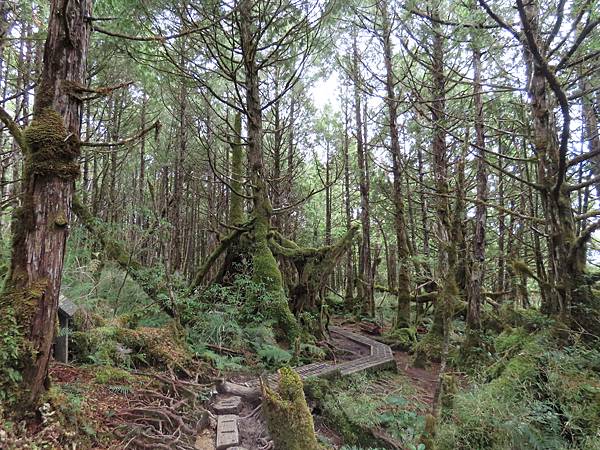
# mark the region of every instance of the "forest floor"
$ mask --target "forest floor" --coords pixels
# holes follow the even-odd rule
[[[421,417],[430,410],[438,380],[439,365],[433,365],[425,369],[412,368],[412,358],[409,353],[401,351],[393,351],[397,366],[397,372],[386,370],[376,375],[364,378],[361,387],[368,396],[382,399],[393,398],[400,393],[407,400],[406,409]],[[259,403],[245,400],[239,415],[240,446],[249,450],[261,450],[269,448],[267,427],[260,413]],[[338,363],[357,359],[370,353],[368,348],[338,333],[332,333],[330,343],[334,351],[334,360]],[[315,413],[315,427],[318,435],[334,449],[342,448],[344,441],[343,436],[329,425],[328,418]],[[215,430],[208,429],[199,435],[196,445],[197,450],[215,450]],[[391,448],[402,448],[401,443],[387,432],[383,427],[373,426],[372,433],[389,443]],[[357,323],[343,324],[344,329],[376,340],[377,336],[364,332]],[[226,379],[241,386],[251,382],[255,377],[248,375],[234,375]],[[377,408],[379,416],[385,414],[386,404],[382,401]],[[231,398],[231,395],[221,395],[218,400]],[[363,425],[369,428],[369,422]]]
[[[155,406],[160,407],[161,402],[143,397],[152,392],[161,392],[156,383],[156,377],[171,381],[172,374],[157,372],[144,373],[103,366],[82,366],[67,364],[53,363],[50,371],[53,384],[63,400],[64,409],[55,416],[44,418],[45,423],[31,424],[27,434],[31,437],[42,433],[45,441],[54,443],[79,442],[78,448],[111,449],[124,448],[123,436],[118,437],[116,432],[129,426],[123,413],[142,406],[147,409]],[[402,351],[393,351],[398,370],[386,370],[375,373],[360,373],[332,382],[330,404],[330,409],[312,404],[314,408],[315,429],[321,438],[331,448],[340,449],[348,441],[331,421],[329,416],[333,411],[342,409],[347,416],[374,434],[391,443],[388,448],[403,448],[392,444],[401,442],[399,435],[406,424],[397,424],[389,418],[387,423],[378,419],[392,415],[409,413],[418,419],[429,411],[437,384],[439,367],[434,365],[426,369],[419,369],[412,367],[411,355]],[[243,401],[239,416],[239,428],[242,447],[248,450],[259,450],[269,448],[268,432],[260,410],[260,401]],[[356,359],[368,353],[368,348],[334,332],[330,341],[331,348],[335,350],[333,359],[338,363]],[[202,450],[215,450],[215,417],[211,416],[197,436],[187,436],[187,447]],[[221,378],[241,384],[256,380],[256,375],[235,373],[221,374]],[[345,329],[376,340],[377,335],[367,333],[356,323],[338,323]],[[209,399],[211,387],[190,383],[187,387],[194,387]],[[69,429],[78,430],[78,435],[69,435]],[[366,408],[367,412],[363,418],[360,411]],[[70,423],[70,427],[61,426],[64,421]],[[193,423],[197,418],[183,418]]]

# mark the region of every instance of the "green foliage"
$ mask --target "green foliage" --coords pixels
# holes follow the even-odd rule
[[[278,346],[266,344],[258,349],[257,354],[267,368],[278,368],[283,366],[287,364],[292,359],[292,355]]]
[[[414,391],[405,378],[395,375],[386,374],[368,375],[363,373],[332,381],[320,380],[310,380],[307,384],[307,394],[317,402],[319,412],[331,427],[341,434],[347,444],[360,445],[364,448],[372,448],[384,445],[370,430],[382,428],[408,448],[418,448],[418,441],[424,426],[424,421],[421,415],[423,405],[417,404],[413,399]],[[392,392],[381,391],[380,385],[394,386]]]
[[[508,448],[555,449],[594,449],[589,437],[597,435],[600,425],[600,355],[597,350],[579,345],[560,349],[548,333],[531,334],[521,327],[503,333],[495,340],[498,362],[484,373],[489,379],[475,385],[469,390],[454,395],[453,407],[445,413],[436,437],[438,449],[468,449],[475,448],[504,449]]]
[[[0,402],[10,402],[15,399],[11,396],[21,379],[21,373],[14,368],[18,366],[19,346],[21,345],[22,339],[14,316],[9,310],[5,310],[7,315],[2,319],[3,323],[0,327]]]
[[[271,369],[278,368],[289,363],[292,357],[291,353],[278,347],[273,329],[276,323],[272,311],[275,307],[272,293],[268,291],[263,284],[255,282],[249,275],[243,273],[235,278],[231,285],[212,285],[199,297],[186,300],[183,310],[186,314],[184,319],[188,326],[188,340],[193,350],[197,355],[210,361],[218,370],[238,370],[242,368],[243,359],[237,356],[221,355],[208,348],[206,344],[232,349],[249,355],[256,354],[264,367]],[[313,357],[319,353],[312,348],[302,347],[304,356],[312,352]]]
[[[196,354],[213,365],[213,367],[220,371],[239,371],[244,370],[244,362],[243,358],[238,356],[222,355],[213,351],[204,348],[200,346],[196,349]]]
[[[110,384],[120,382],[128,382],[132,381],[133,377],[126,371],[117,367],[107,366],[103,366],[98,368],[95,372],[95,382],[99,384]]]

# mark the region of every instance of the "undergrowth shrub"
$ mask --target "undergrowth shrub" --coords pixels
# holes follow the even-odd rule
[[[245,357],[251,363],[258,363],[269,369],[276,369],[286,365],[292,360],[292,352],[278,347],[274,331],[273,310],[276,306],[273,297],[263,285],[252,280],[249,274],[243,274],[236,276],[231,285],[221,285],[215,284],[207,288],[200,296],[187,299],[183,306],[184,320],[188,325],[188,340],[194,352],[199,356],[210,361],[218,370],[242,370]],[[323,357],[325,353],[317,351],[313,346],[302,344],[300,348],[303,362],[308,359]],[[239,354],[217,353],[213,347],[230,349]]]
[[[415,401],[413,388],[405,378],[387,373],[370,375],[362,373],[345,378],[330,380],[310,380],[305,383],[308,396],[316,403],[315,411],[324,418],[327,424],[341,434],[348,445],[359,445],[363,448],[385,448],[387,444],[379,439],[372,430],[381,428],[398,440],[408,449],[420,449],[418,440],[423,431],[424,421],[422,415],[424,406]],[[380,389],[383,385],[393,387],[390,391]]]
[[[541,450],[564,449],[598,450],[600,441],[600,378],[598,369],[600,358],[597,350],[582,346],[561,348],[548,331],[532,333],[522,327],[502,332],[495,341],[497,362],[482,374],[481,380],[469,389],[454,396],[453,407],[444,413],[436,438],[438,449],[537,449]]]

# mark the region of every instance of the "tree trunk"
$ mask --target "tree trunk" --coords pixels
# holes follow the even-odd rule
[[[482,300],[482,287],[484,278],[485,262],[485,233],[487,214],[485,203],[487,202],[487,178],[483,113],[483,98],[481,82],[481,51],[473,39],[474,101],[474,109],[476,141],[478,156],[476,164],[476,194],[475,229],[472,244],[472,259],[470,267],[470,274],[467,292],[467,325],[471,330],[480,329],[480,311]]]
[[[357,44],[355,35],[353,42],[353,67],[354,89],[354,102],[356,126],[356,138],[357,156],[359,175],[359,187],[361,203],[360,214],[362,233],[361,245],[359,252],[359,259],[358,270],[360,274],[358,288],[359,297],[363,313],[373,316],[374,312],[373,284],[370,278],[371,257],[370,228],[369,192],[367,168],[368,160],[365,142],[361,104],[360,79],[359,68],[359,58]]]
[[[397,277],[397,303],[396,326],[400,328],[409,326],[411,321],[410,314],[410,254],[404,208],[404,202],[402,190],[402,177],[400,171],[401,152],[398,131],[397,118],[398,114],[397,109],[398,102],[395,90],[395,82],[392,62],[393,50],[391,38],[391,28],[386,1],[379,1],[377,5],[382,19],[381,38],[384,50],[384,58],[386,74],[386,101],[388,116],[388,124],[391,143],[390,150],[392,158],[394,217],[399,268]]]
[[[18,336],[17,357],[5,362],[3,372],[13,370],[21,374],[21,387],[7,386],[6,374],[2,375],[2,390],[8,389],[19,403],[19,413],[32,410],[46,386],[51,348],[54,337],[64,257],[70,221],[74,181],[79,174],[81,101],[68,94],[72,88],[83,84],[90,32],[90,27],[86,17],[91,16],[92,0],[52,0],[41,77],[35,97],[33,122],[23,133],[26,163],[23,184],[22,205],[15,215],[15,232],[13,239],[10,270],[0,302],[3,317],[8,317],[15,321],[12,332]]]
[[[256,60],[258,43],[255,39],[257,35],[253,29],[253,0],[242,0],[239,5],[241,47],[243,51],[243,62],[245,70],[245,108],[247,116],[247,148],[250,183],[252,187],[253,217],[254,221],[251,236],[251,249],[254,281],[264,285],[273,298],[275,319],[281,332],[286,335],[289,340],[293,341],[299,333],[298,325],[289,307],[284,291],[282,275],[277,263],[268,244],[268,238],[273,210],[271,202],[268,196],[265,170],[263,158],[263,131],[261,102],[259,88],[259,68]]]

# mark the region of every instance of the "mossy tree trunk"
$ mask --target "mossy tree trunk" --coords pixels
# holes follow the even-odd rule
[[[535,151],[538,159],[537,176],[541,200],[550,233],[548,238],[549,260],[549,289],[542,305],[542,310],[549,314],[556,315],[566,322],[570,322],[574,314],[578,324],[589,331],[597,329],[597,320],[589,309],[592,299],[589,283],[585,278],[586,252],[585,247],[593,232],[600,227],[600,221],[593,223],[577,234],[571,199],[572,187],[566,183],[567,173],[567,153],[570,134],[569,126],[570,122],[569,101],[563,86],[552,70],[548,68],[547,55],[547,46],[542,44],[543,40],[540,26],[540,8],[537,0],[524,4],[518,1],[517,5],[526,38],[523,43],[530,80],[528,87],[533,125]],[[562,128],[560,136],[553,111],[557,103],[560,108],[563,118]]]
[[[268,428],[274,443],[274,449],[279,450],[320,450],[315,433],[313,419],[304,395],[302,380],[298,374],[291,369],[285,367],[280,370],[280,379],[277,391],[273,391],[268,387],[263,387],[263,409],[267,422]]]
[[[397,122],[398,110],[398,102],[396,92],[396,82],[393,70],[393,50],[391,36],[391,26],[386,1],[379,1],[377,5],[381,18],[381,38],[384,50],[384,58],[386,73],[386,101],[388,112],[388,124],[391,141],[390,149],[392,160],[394,215],[394,219],[399,267],[397,278],[397,306],[396,327],[401,328],[409,326],[411,321],[410,314],[410,255],[404,208],[404,199],[402,191],[402,176],[400,172],[401,162],[401,154]]]
[[[362,232],[362,237],[359,252],[358,270],[359,274],[357,288],[359,300],[361,304],[362,314],[374,316],[375,310],[373,286],[371,275],[370,208],[368,165],[368,152],[365,141],[365,129],[363,125],[361,102],[362,97],[361,86],[360,65],[356,32],[355,30],[352,45],[352,77],[354,85],[354,102],[356,147],[359,176],[360,206],[360,217]]]
[[[486,238],[485,234],[487,215],[486,203],[487,199],[487,176],[483,114],[483,98],[481,76],[481,50],[474,35],[472,46],[474,81],[473,89],[474,97],[474,109],[476,140],[478,148],[478,156],[476,172],[477,189],[476,187],[477,202],[475,216],[475,230],[472,243],[472,259],[467,289],[467,299],[468,303],[467,314],[467,325],[470,330],[479,330],[481,319],[482,289],[484,279]]]
[[[438,242],[438,258],[436,272],[436,277],[440,286],[434,306],[434,314],[433,323],[427,335],[418,345],[416,351],[415,365],[421,366],[428,360],[441,360],[444,337],[447,333],[447,327],[458,292],[456,281],[456,268],[457,264],[456,245],[453,239],[456,232],[456,225],[451,223],[451,213],[448,198],[449,193],[448,154],[446,140],[446,128],[445,95],[447,87],[447,80],[444,73],[444,38],[439,21],[439,11],[437,7],[432,10],[432,20],[433,38],[431,52],[431,74],[434,88],[432,106],[433,142],[432,146],[433,168],[437,195],[435,207],[437,219],[436,233]]]
[[[263,153],[263,130],[261,101],[259,87],[259,67],[257,62],[258,46],[258,35],[253,25],[255,14],[253,0],[242,0],[239,5],[240,23],[240,35],[243,63],[245,71],[245,109],[247,120],[247,150],[249,173],[249,179],[252,190],[252,198],[253,208],[252,212],[253,228],[250,234],[250,250],[254,281],[265,285],[272,298],[274,309],[273,313],[281,331],[286,333],[288,339],[293,340],[299,333],[298,325],[290,309],[285,295],[282,274],[268,244],[268,238],[273,210],[268,194]]]
[[[69,230],[74,182],[79,173],[81,101],[70,94],[70,89],[83,83],[90,33],[90,27],[87,17],[91,16],[92,0],[52,0],[50,6],[50,13],[40,81],[36,91],[32,124],[21,134],[18,129],[12,130],[25,156],[21,201],[21,206],[14,215],[11,265],[0,300],[0,310],[4,324],[12,324],[13,330],[2,330],[2,335],[13,334],[15,351],[8,360],[3,357],[2,389],[6,395],[18,402],[17,415],[34,408],[47,383],[48,367],[54,336],[66,243]],[[5,378],[9,371],[11,378]]]

